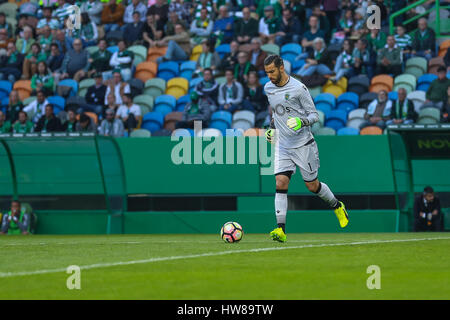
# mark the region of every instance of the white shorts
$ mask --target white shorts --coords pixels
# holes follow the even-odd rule
[[[305,182],[309,182],[313,181],[317,178],[320,165],[319,154],[316,142],[315,141],[299,148],[288,149],[280,147],[275,149],[275,158],[274,173],[275,175],[282,172],[291,171],[295,173],[297,167],[299,167],[302,177]]]

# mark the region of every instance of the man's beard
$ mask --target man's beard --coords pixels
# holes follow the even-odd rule
[[[281,77],[282,79],[281,74],[281,72],[278,77],[276,78],[278,79],[274,79],[276,80],[272,82],[276,85],[280,85],[279,84],[281,81]]]

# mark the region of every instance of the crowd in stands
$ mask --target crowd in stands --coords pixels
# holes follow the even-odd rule
[[[170,135],[173,130],[184,128],[192,130],[194,120],[201,120],[204,128],[212,128],[224,135],[227,128],[239,129],[262,128],[270,123],[271,114],[263,86],[268,80],[264,71],[264,59],[271,54],[281,54],[288,73],[302,80],[309,87],[322,120],[313,129],[316,134],[327,134],[327,128],[340,134],[358,134],[370,126],[384,130],[388,124],[399,124],[448,122],[450,106],[450,41],[436,38],[431,12],[411,23],[401,23],[434,7],[436,1],[428,1],[396,19],[395,34],[389,34],[389,14],[413,2],[405,0],[391,1],[342,0],[170,0],[68,0],[10,1],[0,0],[0,59],[0,133],[57,132],[93,132],[109,136]],[[381,14],[381,29],[369,29],[366,24],[368,6],[378,4]],[[80,8],[79,22],[73,6]]]

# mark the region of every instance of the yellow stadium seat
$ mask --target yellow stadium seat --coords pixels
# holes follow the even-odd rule
[[[202,45],[198,45],[194,47],[191,54],[190,59],[192,61],[197,61],[199,57],[202,52]]]

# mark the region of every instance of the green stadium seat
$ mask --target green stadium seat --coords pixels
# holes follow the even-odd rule
[[[318,87],[309,88],[309,91],[312,98],[315,99],[318,95],[322,93],[322,87],[320,86],[316,86]]]
[[[398,88],[403,88],[409,93],[415,90],[417,81],[416,77],[410,74],[401,74],[394,79],[394,86],[393,91],[398,91]]]
[[[146,81],[143,93],[144,94],[152,96],[155,98],[165,93],[166,87],[166,82],[164,79],[158,78],[153,78]]]
[[[261,50],[264,51],[269,54],[274,54],[279,55],[280,53],[280,47],[278,45],[274,44],[266,44],[262,46],[261,45]]]
[[[417,79],[422,75],[427,73],[427,61],[425,58],[419,57],[414,57],[407,60],[406,63],[405,73],[414,75]]]
[[[418,123],[422,124],[433,123],[439,123],[440,119],[440,110],[436,108],[431,107],[427,107],[420,110]]]
[[[152,111],[154,106],[154,97],[146,94],[142,94],[144,95],[139,95],[133,98],[133,102],[136,104],[142,106],[140,107],[144,106],[150,111]]]
[[[88,52],[90,56],[91,56],[100,49],[99,48],[98,46],[90,46],[85,48]]]
[[[145,129],[136,129],[131,132],[130,137],[138,137],[140,138],[151,137],[151,132]]]
[[[18,7],[17,4],[9,2],[7,2],[0,5],[0,12],[4,12],[7,17],[14,18],[16,17]]]
[[[315,135],[336,135],[336,131],[332,128],[326,127],[321,127],[323,128],[319,128],[315,133]]]

